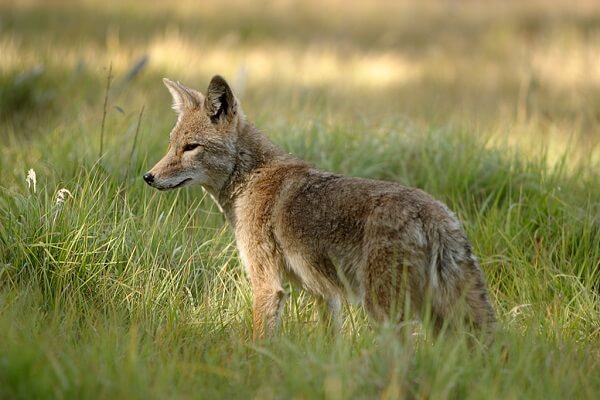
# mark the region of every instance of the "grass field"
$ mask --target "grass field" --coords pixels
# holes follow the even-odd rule
[[[0,1],[0,399],[79,398],[302,398],[594,399],[600,397],[600,7],[595,1],[467,1],[345,2],[341,1],[207,2],[51,1]],[[247,115],[280,146],[324,169],[420,187],[447,203],[461,218],[485,272],[501,325],[495,342],[487,351],[459,336],[434,340],[420,334],[416,322],[401,340],[387,328],[372,326],[360,308],[347,305],[343,336],[332,341],[321,326],[314,300],[294,287],[285,309],[281,335],[264,342],[251,341],[251,294],[228,229],[217,208],[199,187],[161,194],[145,185],[140,176],[163,155],[175,117],[170,108],[170,96],[160,80],[164,75],[204,91],[212,74],[223,74],[235,87]],[[35,181],[25,179],[30,168],[35,171]]]

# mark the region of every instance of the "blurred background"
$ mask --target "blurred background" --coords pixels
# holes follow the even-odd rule
[[[223,74],[235,88],[247,111],[260,120],[260,113],[292,113],[299,119],[326,114],[350,124],[367,119],[370,125],[394,117],[429,126],[453,124],[475,126],[479,132],[500,133],[521,144],[556,146],[562,150],[567,142],[585,150],[600,141],[600,2],[591,0],[473,1],[412,0],[400,1],[284,0],[180,1],[51,0],[1,0],[0,5],[0,119],[5,132],[31,134],[77,110],[73,118],[86,118],[86,108],[97,110],[88,117],[98,120],[109,68],[112,64],[111,112],[138,113],[142,104],[151,112],[169,102],[159,77],[167,76],[203,91],[212,74]]]

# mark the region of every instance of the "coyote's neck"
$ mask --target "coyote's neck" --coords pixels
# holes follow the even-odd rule
[[[286,153],[272,142],[255,127],[251,123],[246,123],[241,128],[238,136],[236,161],[232,171],[219,192],[215,196],[220,206],[230,223],[235,224],[235,217],[233,208],[236,198],[246,189],[248,181],[253,174],[258,172],[261,168],[275,161],[294,157]]]

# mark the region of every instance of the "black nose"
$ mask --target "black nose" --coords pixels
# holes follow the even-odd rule
[[[154,176],[150,173],[146,173],[143,177],[146,183],[150,184],[151,183],[154,181]]]

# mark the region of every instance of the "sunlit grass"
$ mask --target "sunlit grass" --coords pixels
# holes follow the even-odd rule
[[[454,7],[433,1],[419,6],[411,2],[395,5],[380,2],[366,3],[356,7],[344,7],[335,1],[311,3],[304,7],[285,2],[261,8],[245,0],[231,5],[237,12],[227,12],[211,2],[150,3],[141,8],[133,2],[60,2],[47,5],[20,2],[2,5],[0,45],[0,72],[9,75],[41,64],[59,87],[67,86],[80,106],[82,92],[72,90],[75,86],[91,87],[88,78],[100,83],[110,63],[117,78],[122,78],[143,57],[149,57],[142,74],[148,83],[166,75],[194,86],[202,86],[212,75],[219,73],[229,78],[242,98],[258,91],[273,91],[275,105],[285,99],[292,102],[299,92],[313,91],[336,103],[334,109],[373,115],[374,120],[392,113],[406,114],[417,121],[440,124],[449,121],[476,125],[480,131],[493,132],[520,146],[543,141],[554,161],[567,142],[577,151],[598,160],[598,116],[594,105],[599,101],[600,79],[598,65],[600,44],[593,20],[598,11],[593,2],[579,2],[576,8],[566,1],[547,3],[495,2],[484,6],[476,2]],[[336,13],[337,19],[324,18],[329,13]]]

